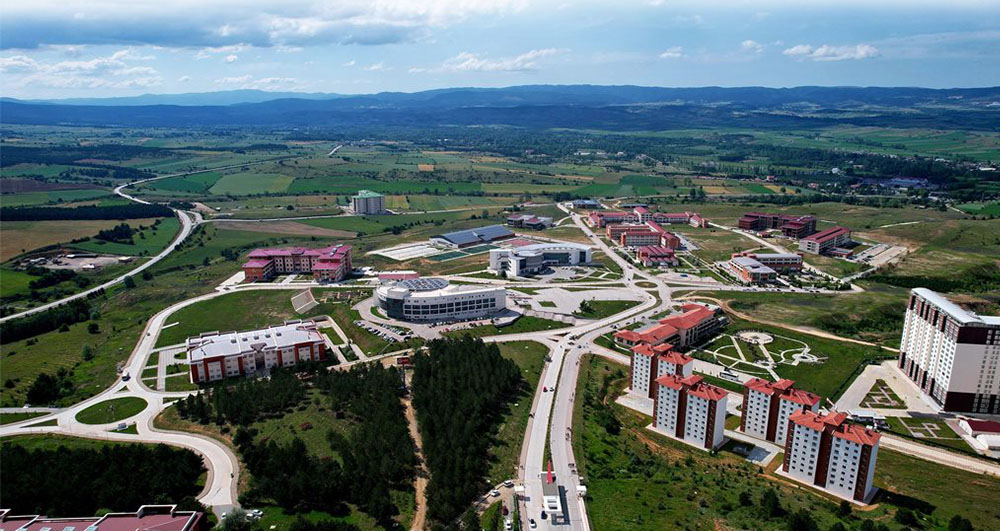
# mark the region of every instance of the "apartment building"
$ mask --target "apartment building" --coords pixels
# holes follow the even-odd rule
[[[1000,316],[982,316],[961,307],[939,294],[926,288],[916,288],[911,290],[904,321],[898,366],[921,390],[946,411],[992,414],[1000,414],[1000,380],[997,373],[1000,368]]]
[[[670,344],[662,344],[654,346],[646,344],[641,344],[631,348],[631,359],[629,379],[630,385],[630,392],[643,397],[654,398],[655,386],[655,379],[668,374],[674,374],[685,378],[691,376],[693,365],[693,358],[675,351]]]
[[[265,372],[275,367],[288,367],[300,362],[325,360],[327,356],[325,338],[312,321],[288,321],[284,325],[258,330],[238,332],[208,332],[186,340],[187,359],[191,383],[199,383],[219,380],[227,377],[248,376]]]
[[[786,450],[781,472],[793,479],[818,488],[842,498],[860,503],[868,503],[876,490],[872,484],[874,476],[880,437],[879,433],[847,422],[847,415],[837,411],[825,415],[812,411],[802,410],[794,413],[789,417],[788,434],[784,446]]]
[[[810,392],[794,388],[794,381],[785,379],[772,382],[758,378],[753,378],[744,384],[745,389],[743,397],[740,431],[751,436],[783,445],[786,439],[789,418],[794,413],[802,410],[817,412],[821,400],[819,396]]]
[[[351,247],[346,245],[334,245],[329,247],[318,249],[300,247],[286,248],[257,248],[248,255],[249,260],[242,266],[245,277],[244,282],[267,281],[280,274],[296,274],[311,273],[317,282],[335,282],[345,279],[351,272]]]
[[[851,230],[840,226],[835,226],[803,238],[799,240],[799,250],[811,254],[823,254],[831,251],[838,247],[845,245],[851,242]]]
[[[728,393],[721,388],[705,383],[701,376],[685,376],[674,374],[667,374],[656,379],[656,393],[654,397],[654,418],[653,427],[659,432],[697,447],[711,450],[720,447],[724,441],[724,428]]]
[[[359,215],[378,215],[387,213],[384,204],[384,195],[368,190],[361,190],[352,199],[352,207],[355,213]]]

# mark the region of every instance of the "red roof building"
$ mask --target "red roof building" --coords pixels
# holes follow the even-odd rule
[[[845,245],[851,241],[851,230],[840,226],[834,226],[799,240],[799,250],[813,254],[821,254],[829,251],[837,247]]]
[[[167,531],[199,531],[208,528],[201,512],[177,510],[175,505],[143,505],[135,513],[111,513],[98,517],[52,518],[40,515],[11,515],[10,509],[0,509],[0,530],[37,531],[67,531],[71,530],[82,531],[131,531],[144,530]]]
[[[832,412],[825,415],[809,410],[801,410],[790,415],[788,423],[788,434],[784,443],[785,457],[782,466],[783,473],[794,479],[817,487],[842,498],[866,504],[874,493],[873,481],[880,438],[879,433],[861,426],[848,423],[846,413]]]
[[[818,411],[820,397],[814,393],[794,388],[794,381],[785,379],[773,382],[757,378],[746,381],[744,387],[741,421],[739,430],[748,435],[783,445],[787,434],[787,425],[791,415],[801,410]]]
[[[658,321],[662,324],[669,325],[677,330],[678,338],[674,345],[684,348],[694,345],[714,334],[725,322],[717,316],[715,311],[703,305],[694,303],[681,304],[681,313],[669,316]]]
[[[653,245],[655,246],[642,246],[637,249],[636,254],[636,260],[643,265],[647,267],[660,266],[666,265],[667,266],[676,267],[680,261],[676,258],[674,249],[666,247]]]
[[[249,260],[242,266],[246,282],[266,281],[279,274],[294,274],[311,273],[318,282],[335,282],[347,277],[351,270],[351,247],[346,245],[334,245],[329,247],[318,249],[300,247],[288,248],[257,248],[249,254]]]
[[[695,375],[665,374],[655,380],[654,413],[653,426],[657,431],[697,447],[710,450],[721,446],[724,441],[724,425],[728,393],[721,388],[705,383],[703,377]]]
[[[656,379],[666,375],[678,375],[682,377],[691,376],[693,358],[673,350],[672,344],[662,343],[655,346],[643,343],[632,347],[629,380],[631,393],[648,398],[654,398]]]

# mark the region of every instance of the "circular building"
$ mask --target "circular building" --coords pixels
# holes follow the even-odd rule
[[[389,318],[412,321],[442,321],[475,319],[498,313],[506,308],[506,288],[498,286],[451,285],[446,279],[432,277],[403,280],[382,285],[375,290],[375,295],[378,306]]]

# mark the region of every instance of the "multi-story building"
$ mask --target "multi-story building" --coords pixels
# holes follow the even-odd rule
[[[503,286],[450,285],[447,280],[440,278],[421,278],[384,284],[375,289],[375,296],[378,306],[389,318],[411,321],[446,321],[475,319],[491,316],[506,309],[506,290]]]
[[[661,233],[651,229],[628,230],[622,233],[618,242],[622,246],[632,248],[659,244],[661,239]]]
[[[596,211],[590,213],[586,220],[590,226],[603,228],[609,224],[617,224],[629,222],[636,222],[637,218],[631,213],[620,211]]]
[[[744,384],[745,390],[743,397],[740,431],[748,435],[783,445],[786,439],[789,418],[795,412],[805,410],[817,412],[819,408],[820,397],[814,393],[794,388],[794,381],[785,379],[772,382],[757,378],[753,378]]]
[[[528,228],[536,230],[542,230],[552,226],[553,222],[553,217],[541,217],[528,214],[515,214],[507,217],[506,225],[521,228]]]
[[[840,226],[835,226],[803,238],[799,240],[799,250],[805,252],[812,254],[822,254],[851,242],[851,230]]]
[[[762,284],[774,282],[777,278],[777,272],[773,269],[763,264],[755,259],[744,256],[736,256],[729,261],[729,268],[743,284]]]
[[[680,306],[680,312],[660,320],[657,324],[637,330],[622,330],[615,333],[614,338],[616,342],[631,347],[644,343],[653,346],[668,343],[677,348],[686,348],[695,345],[712,336],[725,324],[725,317],[718,315],[716,311],[703,305],[692,303],[687,303]]]
[[[675,327],[667,324],[656,323],[656,324],[635,330],[620,330],[614,334],[614,340],[618,343],[630,347],[643,344],[654,346],[660,345],[674,339],[678,339],[678,332]]]
[[[695,227],[707,227],[709,221],[698,214],[694,212],[668,213],[660,212],[650,212],[646,207],[638,206],[631,211],[609,211],[593,212],[586,218],[586,222],[593,227],[604,227],[609,224],[632,223],[645,223],[650,221],[662,224],[688,224]]]
[[[773,269],[779,273],[783,274],[796,273],[800,272],[803,266],[803,258],[801,254],[789,253],[764,253],[742,252],[740,253],[733,253],[731,257],[734,258],[741,256],[753,259],[764,265]]]
[[[759,212],[746,212],[738,221],[738,228],[742,230],[757,231],[780,229],[784,236],[798,240],[816,232],[816,217],[809,215],[799,216]]]
[[[552,243],[545,243],[533,244],[515,248],[490,250],[489,270],[496,274],[505,273],[512,276],[523,276],[535,274],[553,265],[560,265],[567,266],[572,265],[587,264],[592,261],[592,248],[586,245],[566,242]]]
[[[868,503],[875,492],[872,483],[875,471],[880,435],[876,432],[847,422],[847,415],[839,412],[832,412],[826,415],[806,410],[800,410],[789,416],[788,431],[784,446],[785,454],[782,469],[783,473],[796,480],[824,490],[839,497],[861,503]]]
[[[360,190],[356,196],[352,197],[352,207],[355,213],[359,215],[379,215],[387,212],[384,206],[384,195],[367,190]]]
[[[345,279],[351,272],[351,247],[346,245],[334,245],[326,248],[316,249],[299,247],[291,248],[257,248],[249,254],[249,260],[242,266],[246,282],[269,280],[279,274],[294,274],[311,273],[317,282],[335,282]]]
[[[202,512],[178,510],[176,505],[144,505],[134,512],[114,512],[98,516],[52,518],[40,515],[13,515],[10,509],[0,509],[0,530],[37,531],[118,531],[141,530],[176,531],[201,531],[209,528]]]
[[[724,441],[724,428],[728,393],[721,388],[705,383],[700,375],[684,377],[676,374],[666,374],[656,379],[656,392],[654,398],[654,428],[667,435],[701,448],[712,450],[722,445]]]
[[[635,255],[636,261],[647,267],[658,266],[668,266],[675,267],[680,263],[675,254],[674,249],[663,246],[655,246],[643,246],[638,248]]]
[[[639,247],[649,245],[657,245],[677,250],[681,245],[681,241],[678,236],[663,229],[656,221],[649,220],[643,223],[621,224],[610,224],[605,226],[605,234],[607,238],[616,244],[626,247]]]
[[[600,209],[604,207],[598,200],[590,199],[577,199],[572,202],[573,208],[588,209]]]
[[[265,329],[239,332],[208,332],[186,340],[187,359],[191,383],[214,381],[233,376],[249,376],[265,372],[274,367],[287,367],[303,361],[318,361],[326,359],[326,345],[324,337],[312,321],[288,321],[284,325],[271,327]]]
[[[644,343],[631,348],[630,380],[630,391],[634,394],[649,398],[654,398],[655,386],[655,379],[667,374],[675,374],[685,378],[691,376],[693,364],[693,358],[675,351],[670,344],[663,344],[652,346]]]
[[[898,364],[900,369],[926,394],[946,411],[1000,414],[1000,316],[982,316],[964,309],[936,292],[923,288],[911,289],[905,317]]]

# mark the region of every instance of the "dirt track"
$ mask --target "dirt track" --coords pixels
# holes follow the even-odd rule
[[[409,398],[405,398],[403,401],[405,408],[405,414],[410,432],[416,446],[419,464],[415,484],[415,511],[410,527],[411,531],[422,531],[426,526],[426,514],[427,510],[426,489],[429,477],[424,461],[422,450],[422,439],[418,428],[415,411]]]
[[[306,236],[320,236],[338,238],[353,238],[357,236],[355,232],[317,227],[293,221],[267,221],[217,220],[218,227],[230,230]]]

